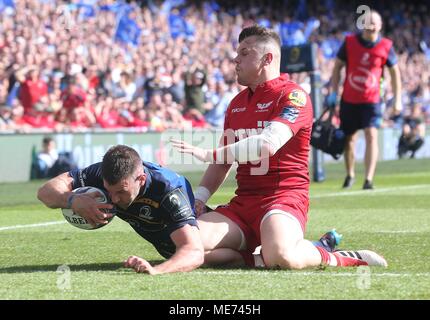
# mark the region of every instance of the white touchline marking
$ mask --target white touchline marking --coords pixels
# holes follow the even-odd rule
[[[393,231],[387,230],[380,230],[382,231],[376,230],[375,233],[379,233],[396,234],[402,234],[413,233],[428,232],[425,230],[421,231],[411,230],[391,230]]]
[[[397,187],[385,188],[370,190],[347,191],[337,192],[310,196],[311,199],[323,198],[327,197],[348,196],[352,196],[367,195],[371,196],[376,193],[392,192],[393,191],[412,190],[426,188],[430,188],[430,184],[422,184],[418,185],[414,185]]]
[[[0,231],[9,230],[19,229],[24,228],[31,228],[42,227],[46,226],[62,224],[66,223],[66,221],[49,221],[51,222],[39,223],[35,224],[17,225],[12,226],[0,227]]]
[[[309,197],[312,199],[329,197],[344,196],[351,196],[368,195],[370,196],[376,193],[380,193],[397,191],[408,190],[413,190],[417,189],[430,188],[430,184],[419,184],[417,185],[401,186],[395,187],[379,188],[372,190],[364,190],[346,191],[342,191],[330,193],[315,195]],[[218,191],[215,195],[231,195],[231,192]],[[216,205],[215,203],[211,205]]]
[[[274,273],[267,270],[262,270],[254,269],[249,271],[209,271],[195,270],[190,274],[194,275],[198,274],[207,275],[258,275],[270,276],[276,274]],[[356,277],[360,275],[359,273],[333,273],[321,271],[307,272],[293,272],[286,270],[280,275],[285,277],[298,276],[313,276],[348,277]],[[410,277],[417,276],[430,277],[430,273],[370,273],[371,276],[380,277]],[[277,270],[276,276],[279,276],[281,272]]]

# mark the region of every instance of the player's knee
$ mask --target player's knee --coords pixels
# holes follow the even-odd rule
[[[288,254],[281,256],[280,263],[280,267],[283,269],[292,269],[296,270],[298,269],[302,269],[306,266],[300,258],[299,255],[292,253],[288,253]]]
[[[282,269],[304,269],[305,265],[299,255],[292,250],[278,249],[279,250],[272,251],[271,254],[266,257],[266,253],[263,253],[265,263],[267,267],[272,268],[279,267]]]

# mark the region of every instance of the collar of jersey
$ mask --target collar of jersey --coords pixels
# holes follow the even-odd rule
[[[139,195],[144,195],[147,191],[152,182],[152,178],[150,173],[147,167],[144,166],[144,172],[146,176],[146,178],[145,185],[141,187],[141,189],[139,193]]]
[[[373,47],[381,41],[381,35],[378,35],[378,37],[376,41],[375,42],[369,41],[367,40],[362,37],[362,32],[358,33],[358,39],[361,44],[365,47],[367,48],[371,48]]]
[[[284,83],[289,80],[289,75],[286,73],[280,73],[282,74],[278,77],[274,79],[266,81],[267,82],[262,83],[257,86],[255,91],[262,90],[260,89],[266,90],[274,88],[275,88],[280,85],[278,84]]]

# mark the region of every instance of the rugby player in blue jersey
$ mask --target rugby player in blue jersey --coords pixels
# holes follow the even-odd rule
[[[161,255],[167,259],[165,262],[154,266],[144,259],[134,255],[127,258],[124,263],[126,267],[132,268],[137,272],[155,274],[190,271],[203,264],[204,252],[197,224],[194,208],[194,198],[190,184],[185,178],[170,170],[148,162],[143,162],[135,150],[125,145],[118,145],[109,149],[103,158],[102,162],[91,165],[84,169],[77,169],[60,175],[50,180],[41,187],[38,192],[38,198],[47,206],[51,208],[71,208],[76,213],[88,220],[92,225],[105,224],[112,215],[100,209],[113,209],[118,217],[130,224],[137,233],[151,243]],[[85,186],[92,186],[106,191],[113,204],[102,204],[95,201],[96,194],[73,194],[72,190]]]

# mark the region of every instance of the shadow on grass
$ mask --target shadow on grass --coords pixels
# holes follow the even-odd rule
[[[100,263],[78,264],[63,264],[41,265],[33,265],[13,266],[4,268],[0,268],[0,274],[19,273],[24,273],[47,272],[56,272],[60,266],[65,266],[69,267],[71,272],[82,271],[117,271],[124,268],[123,263],[119,262],[120,263]],[[159,264],[164,261],[157,260],[155,261],[148,261],[153,265]],[[63,268],[59,270],[64,270]]]
[[[0,274],[25,273],[48,272],[56,272],[60,266],[65,266],[69,267],[71,272],[84,271],[124,271],[129,269],[123,267],[123,263],[119,262],[117,263],[99,263],[77,264],[62,264],[40,265],[29,265],[15,266],[0,268]],[[239,266],[202,266],[198,269],[221,270],[250,270],[250,268]],[[166,260],[152,260],[148,262],[152,265],[158,265]]]

